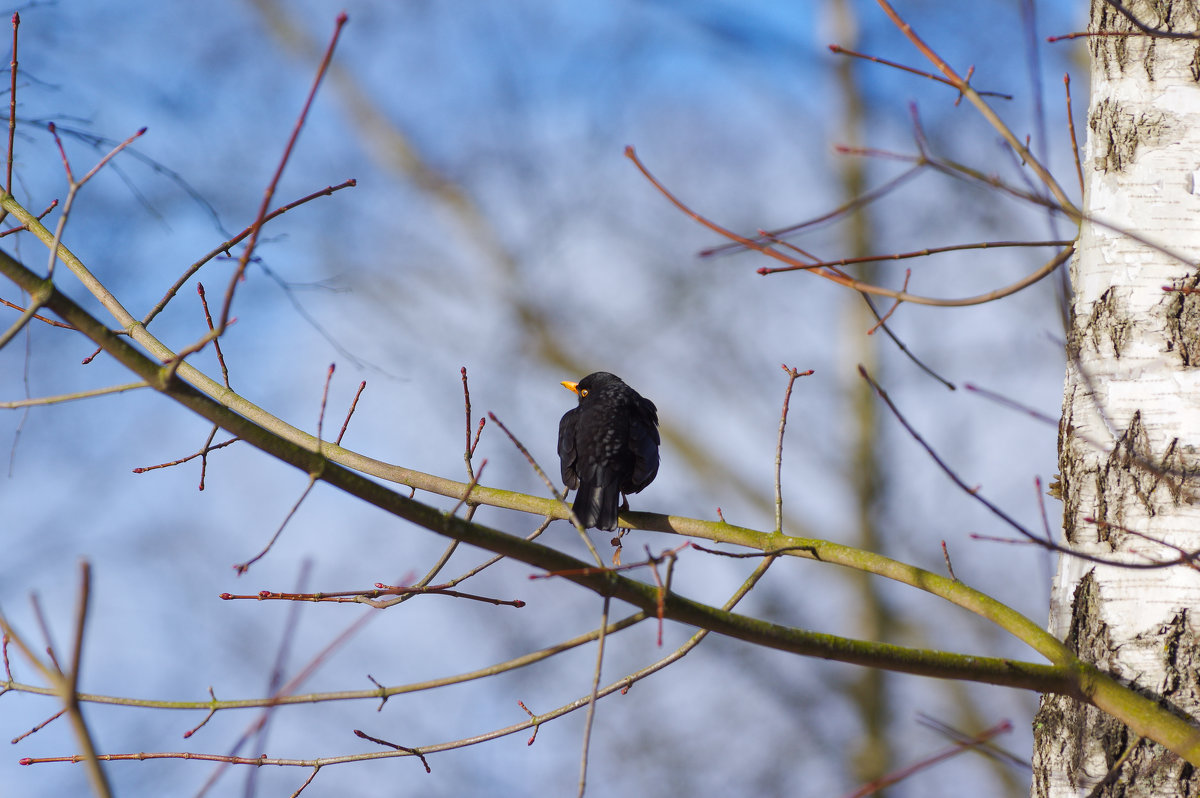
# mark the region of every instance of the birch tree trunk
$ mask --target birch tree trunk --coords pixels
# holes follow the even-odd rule
[[[1200,295],[1170,289],[1200,289],[1200,274],[1192,264],[1200,259],[1200,41],[1140,36],[1091,37],[1092,72],[1084,180],[1085,222],[1071,272],[1073,295],[1059,448],[1065,543],[1077,551],[1135,565],[1172,560],[1200,545]],[[1146,571],[1063,557],[1053,585],[1050,628],[1086,659],[1194,718],[1200,717],[1200,572],[1186,564]],[[1084,796],[1108,778],[1098,796],[1200,796],[1200,773],[1160,747],[1135,738],[1120,722],[1063,696],[1046,695],[1035,719],[1034,797]],[[1145,25],[1170,31],[1200,32],[1200,11],[1195,0],[1126,0],[1124,5]],[[1138,31],[1130,21],[1103,0],[1091,0],[1091,30]]]

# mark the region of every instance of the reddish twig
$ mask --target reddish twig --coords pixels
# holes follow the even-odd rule
[[[245,573],[253,564],[266,555],[277,541],[288,524],[317,483],[320,476],[319,472],[309,473],[309,480],[307,485],[271,538],[262,550],[248,560],[233,566],[239,576]],[[318,451],[322,445],[323,424],[327,403],[329,389],[336,365],[332,363],[328,368],[323,388],[317,425],[317,432],[316,436]]]
[[[0,239],[16,233],[29,230],[29,224],[23,224],[19,226],[0,231]],[[54,199],[41,214],[36,215],[36,219],[40,221],[44,218],[57,207],[59,203],[59,199]],[[8,213],[0,208],[0,218],[2,218]]]
[[[252,224],[236,235],[222,243],[189,266],[141,321],[144,326],[149,324],[168,304],[187,281],[203,266],[221,254],[228,254],[229,250],[250,235],[254,229]],[[270,213],[264,219],[262,224],[271,221],[292,209],[318,198],[331,195],[339,190],[356,186],[356,179],[350,179],[335,186],[329,186],[278,208]]]
[[[991,742],[973,745],[975,751],[997,761],[1029,771],[1033,770],[1029,761],[1000,748]],[[924,713],[918,713],[917,722],[958,743],[969,744],[975,739],[975,735],[968,734],[955,728]]]
[[[371,736],[360,730],[355,729],[354,734],[360,738],[365,739],[378,744],[411,754],[419,758],[424,766],[427,773],[431,773],[431,769],[424,755],[418,749],[407,747]]]
[[[877,792],[890,785],[900,782],[916,773],[990,741],[993,737],[1011,730],[1011,722],[1004,721],[972,738],[955,744],[951,747],[925,759],[884,776],[849,794],[846,798],[864,798]]]
[[[201,457],[212,451],[223,448],[234,443],[239,442],[240,438],[235,437],[221,443],[213,445],[206,445],[204,448],[197,452],[173,461],[144,467],[139,467],[132,469],[132,473],[139,474],[158,469],[166,468],[183,464],[197,457]]]
[[[941,540],[941,548],[949,576],[954,581],[958,581],[953,569],[952,564],[947,545],[945,540]]]
[[[832,43],[829,48],[832,52],[862,59],[903,71],[938,82],[956,89],[960,88],[956,83],[928,72],[909,67],[895,62],[853,51]],[[1008,100],[1014,99],[1011,95],[993,91],[979,91],[980,96],[990,96]],[[968,75],[967,81],[975,68],[971,66]],[[960,90],[959,95],[959,101],[962,93]],[[958,100],[954,103],[958,105]]]
[[[480,418],[473,443],[471,438],[472,426],[472,413],[467,373],[467,369],[464,365],[460,370],[463,388],[465,416],[466,417],[464,459],[470,477],[475,478],[472,463],[472,458],[486,422],[485,418]]]
[[[781,367],[788,375],[788,379],[785,389],[781,413],[775,457],[774,485],[775,493],[775,534],[782,534],[783,518],[782,481],[782,460],[784,436],[792,390],[795,382],[799,377],[811,375],[815,372],[811,369],[801,372],[794,368],[781,363]]]
[[[209,711],[199,723],[190,729],[185,731],[182,736],[184,739],[188,739],[206,725],[217,712],[215,705]],[[208,691],[211,699],[214,704],[217,702],[213,688],[209,686]]]
[[[44,317],[36,313],[30,317],[56,327],[73,330],[76,329],[71,325]],[[27,309],[9,301],[0,298],[0,304],[16,310],[22,313],[26,313]]]
[[[530,719],[535,721],[533,728],[533,733],[527,742],[527,746],[531,746],[535,741],[540,725],[536,720],[536,716],[529,710],[523,702],[518,700],[518,704],[522,710],[526,712]]]
[[[366,386],[366,381],[361,381],[359,385],[335,442],[336,445],[340,445],[348,427],[348,425],[355,411],[358,401]]]
[[[607,573],[615,573],[645,567],[650,567],[674,557],[687,548],[695,548],[706,551],[693,542],[689,541],[672,549],[665,549],[658,557],[647,554],[649,558],[645,561],[609,567],[602,566],[552,571],[540,574],[531,574],[528,578],[532,580],[578,575],[589,575]],[[755,552],[752,556],[762,556],[762,552]]]
[[[220,428],[219,425],[214,424],[211,429],[207,438],[200,450],[201,466],[200,481],[198,487],[199,492],[205,490],[207,467],[207,455],[210,450],[211,444]]]
[[[44,728],[52,722],[66,714],[68,710],[65,708],[60,710],[48,718],[32,727],[26,731],[11,739],[11,744],[17,744],[26,738]]]
[[[18,57],[18,30],[20,22],[19,12],[14,12],[12,18],[12,54],[10,62],[10,93],[6,166],[5,193],[12,194],[12,176],[14,157],[14,149],[16,118]]]
[[[275,172],[267,186],[255,220],[251,227],[251,234],[228,286],[220,316],[219,329],[223,333],[229,319],[236,285],[243,279],[247,267],[256,247],[261,230],[267,216],[272,198],[303,127],[319,87],[329,67],[340,34],[349,17],[343,12],[336,18],[334,31],[318,69],[308,95],[291,133]]]
[[[206,323],[210,332],[215,332],[214,324],[206,299],[205,290],[202,283],[197,283],[197,290],[202,306]],[[219,340],[213,339],[215,351],[222,374],[224,384],[227,388],[231,388],[229,380],[229,372],[224,359]]]
[[[918,163],[878,188],[855,198],[833,210],[812,219],[772,231],[760,231],[760,236],[765,239],[779,240],[783,237],[795,232],[827,222],[848,214],[868,205],[890,193],[919,173],[924,164]],[[742,248],[737,242],[729,243],[703,250],[699,254],[704,257]]]
[[[998,132],[1051,193],[1064,212],[1074,218],[1080,217],[1078,210],[1047,168],[1021,142],[966,79],[959,75],[930,47],[916,33],[911,26],[897,13],[888,0],[875,0],[880,7],[893,23],[926,58],[964,95],[991,126]]]
[[[859,281],[829,269],[812,269],[813,273],[840,285],[865,293],[889,297],[917,304],[944,307],[957,307],[981,304],[1013,294],[1039,281],[1050,274],[1069,258],[1073,250],[1066,248],[1045,265],[1024,278],[1003,288],[980,295],[961,299],[946,299],[913,295]],[[626,147],[625,153],[647,180],[669,201],[686,215],[705,227],[748,248],[797,268],[808,268],[808,264],[802,263],[769,245],[741,235],[719,225],[693,210],[671,193],[640,161],[632,147]]]
[[[75,180],[70,164],[55,124],[51,122],[47,126],[55,141],[61,157],[69,184],[68,192],[54,233],[46,279],[52,279],[64,228],[79,190],[113,158],[146,132],[147,128],[143,127],[113,148],[105,155],[79,180]]]
[[[498,606],[510,606],[521,609],[527,604],[521,599],[508,600],[457,591],[449,588],[449,584],[425,586],[413,585],[392,585],[377,581],[373,589],[364,589],[307,593],[262,591],[252,594],[221,593],[217,597],[225,601],[277,601],[323,603],[370,603],[380,598],[393,596],[438,595],[471,600]],[[381,608],[386,605],[371,605]]]
[[[791,271],[838,267],[857,264],[883,262],[925,257],[937,254],[967,250],[1021,247],[1067,247],[1072,245],[1074,241],[1064,240],[1045,241],[993,241],[925,248],[913,251],[852,257],[830,260],[820,260],[801,250],[795,250],[813,259],[814,263],[781,267],[761,268],[757,270],[759,274],[771,274]]]
[[[885,325],[886,321],[891,317],[901,304],[901,300],[897,299],[889,310],[879,318],[877,322],[872,328],[868,330],[867,335],[874,335],[879,328]],[[911,268],[906,268],[904,281],[901,291],[907,293],[910,278],[912,272]]]

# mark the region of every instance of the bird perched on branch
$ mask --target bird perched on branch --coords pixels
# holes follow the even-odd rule
[[[578,395],[578,405],[563,415],[559,427],[558,449],[562,478],[568,489],[579,488],[572,509],[584,528],[594,527],[610,531],[616,529],[622,494],[638,493],[652,482],[658,471],[660,441],[656,406],[612,373],[596,372],[585,377],[577,383],[565,381],[561,384]]]

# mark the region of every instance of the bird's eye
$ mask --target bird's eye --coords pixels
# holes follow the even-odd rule
[[[589,392],[587,389],[580,389],[579,392],[579,396],[582,398],[587,396]]]

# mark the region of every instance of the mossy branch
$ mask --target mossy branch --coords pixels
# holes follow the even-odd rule
[[[184,382],[186,362],[177,368],[154,361],[18,261],[0,251],[0,271],[20,287],[44,297],[44,306],[87,336],[147,384],[271,456],[390,513],[432,531],[551,572],[599,594],[623,600],[647,612],[662,612],[663,617],[756,644],[804,655],[933,677],[960,679],[1067,694],[1089,702],[1121,719],[1135,732],[1153,739],[1200,766],[1200,730],[1077,658],[1066,647],[1015,611],[953,580],[876,555],[823,541],[768,534],[726,524],[645,513],[622,514],[631,525],[744,545],[764,551],[800,555],[876,573],[944,597],[998,623],[1050,659],[1052,665],[964,655],[855,640],[782,626],[703,604],[611,572],[597,572],[584,563],[551,548],[446,513],[402,495],[345,466],[359,462],[372,467],[369,473],[450,497],[467,490],[467,485],[381,463],[325,443],[290,427],[298,436],[287,436],[234,409],[243,405],[231,390],[218,386],[228,405]],[[559,517],[566,512],[553,500],[475,486],[471,491],[471,501]]]

